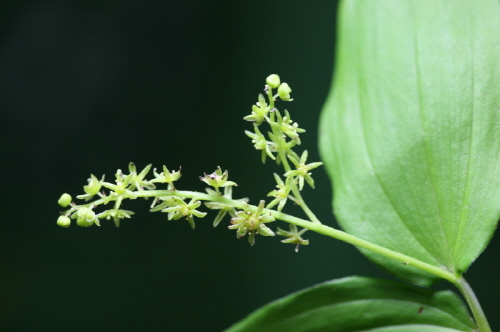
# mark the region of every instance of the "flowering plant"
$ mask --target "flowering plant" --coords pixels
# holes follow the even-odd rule
[[[165,212],[169,220],[185,219],[194,230],[196,218],[206,218],[202,205],[218,212],[213,223],[217,226],[229,215],[229,229],[236,231],[237,239],[246,236],[253,246],[257,235],[285,237],[281,242],[293,244],[296,250],[310,242],[302,236],[309,230],[355,245],[367,257],[398,277],[412,284],[428,286],[441,279],[451,282],[462,294],[471,312],[456,294],[450,291],[435,291],[401,283],[360,277],[350,277],[325,283],[268,304],[232,327],[227,331],[443,331],[492,331],[478,301],[463,275],[489,242],[500,216],[500,94],[500,67],[497,60],[500,49],[500,4],[494,0],[477,3],[440,1],[374,2],[344,1],[341,8],[339,41],[334,89],[327,100],[321,121],[320,147],[326,168],[334,184],[334,209],[343,231],[321,223],[300,194],[307,184],[314,189],[313,170],[324,163],[309,161],[307,149],[298,153],[305,130],[292,120],[289,111],[278,111],[277,104],[291,101],[292,88],[275,74],[268,76],[264,89],[251,111],[244,119],[253,123],[253,131],[246,131],[264,162],[269,158],[282,168],[281,174],[275,174],[276,188],[269,192],[270,201],[260,200],[258,205],[252,205],[247,198],[232,198],[236,184],[221,167],[199,179],[210,187],[204,191],[181,191],[177,185],[182,171],[153,170],[153,178],[147,179],[151,165],[138,172],[132,162],[127,173],[117,170],[114,184],[92,175],[79,198],[86,201],[76,205],[69,194],[62,195],[58,203],[65,208],[56,223],[67,228],[75,218],[78,226],[100,225],[102,219],[113,219],[116,226],[135,213],[121,208],[127,199],[151,198],[150,211]],[[290,203],[299,206],[306,216],[301,218],[283,212]],[[288,230],[273,226],[279,221],[288,223]],[[111,208],[98,212],[99,207],[112,204]]]

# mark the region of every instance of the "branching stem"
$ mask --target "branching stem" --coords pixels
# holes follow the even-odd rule
[[[153,211],[169,212],[169,219],[177,220],[182,217],[186,218],[194,229],[193,215],[200,218],[207,214],[196,210],[204,200],[209,208],[221,210],[215,221],[216,226],[228,211],[233,216],[231,229],[237,229],[239,238],[249,233],[249,241],[253,246],[256,233],[266,236],[276,235],[263,224],[277,219],[292,224],[290,233],[279,230],[278,235],[292,236],[283,242],[299,244],[307,244],[309,240],[304,240],[299,237],[308,230],[328,236],[398,261],[402,264],[415,267],[453,283],[463,294],[472,312],[480,332],[492,332],[482,309],[472,289],[461,275],[445,267],[436,266],[357,237],[345,232],[322,224],[303,199],[301,193],[305,180],[314,188],[314,182],[308,170],[321,166],[320,162],[305,164],[308,154],[305,150],[300,158],[292,148],[301,143],[298,134],[305,131],[290,119],[289,113],[285,110],[286,116],[282,118],[278,110],[274,107],[277,96],[284,101],[291,101],[290,94],[291,90],[287,83],[280,84],[278,75],[270,75],[266,80],[266,92],[269,102],[269,108],[263,95],[259,95],[259,102],[252,107],[252,114],[243,119],[254,122],[255,133],[247,132],[257,150],[262,150],[263,160],[268,156],[275,160],[273,153],[277,153],[276,160],[285,169],[286,185],[277,175],[278,188],[283,191],[275,194],[276,200],[270,203],[269,207],[275,206],[281,198],[279,210],[283,208],[287,197],[294,201],[306,213],[308,220],[299,218],[271,209],[265,209],[265,203],[263,199],[258,207],[247,204],[245,199],[231,199],[232,187],[235,183],[227,180],[227,171],[223,173],[219,166],[215,173],[199,178],[215,189],[207,189],[207,193],[192,191],[180,191],[175,189],[173,183],[181,176],[180,172],[170,172],[164,165],[163,172],[159,174],[154,170],[155,179],[149,181],[143,180],[151,167],[149,164],[139,175],[133,162],[129,164],[130,174],[124,175],[119,169],[116,175],[116,185],[97,179],[93,174],[84,188],[86,194],[76,197],[82,199],[92,199],[96,194],[100,197],[92,203],[80,205],[71,202],[71,196],[65,193],[58,202],[63,208],[71,205],[57,221],[60,226],[67,228],[70,224],[70,217],[77,220],[78,225],[88,227],[95,223],[99,225],[99,219],[112,217],[118,227],[121,218],[129,218],[133,212],[119,209],[123,199],[146,198],[154,198],[155,202],[151,206]],[[270,142],[257,127],[265,120],[271,125]],[[114,200],[114,209],[105,211],[97,215],[92,209],[100,204],[105,205]],[[168,183],[168,190],[154,190],[154,183]],[[110,195],[106,196],[101,190],[101,185],[111,190]],[[278,88],[278,94],[273,96],[272,88]],[[164,201],[157,206],[153,207],[159,200]],[[224,187],[224,194],[221,193],[219,187]],[[292,169],[290,161],[295,165],[296,169]],[[296,226],[303,228],[299,233]],[[192,199],[188,204],[184,199]],[[238,217],[244,221],[237,222]]]
[[[459,277],[452,273],[443,269],[416,259],[362,239],[337,229],[318,223],[296,217],[274,210],[264,209],[264,212],[270,214],[275,218],[282,221],[311,230],[316,232],[368,250],[399,261],[403,264],[416,267],[449,281],[456,285],[458,284]],[[249,206],[246,202],[228,199],[222,196],[217,198],[201,192],[185,191],[151,190],[142,192],[136,192],[137,197],[151,197],[170,196],[174,195],[179,197],[190,198],[206,201],[219,201],[225,204],[241,209]]]

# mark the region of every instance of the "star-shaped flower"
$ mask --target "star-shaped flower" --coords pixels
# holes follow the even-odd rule
[[[211,174],[207,175],[205,172],[203,177],[199,177],[201,181],[202,181],[215,188],[217,193],[220,195],[219,189],[217,188],[224,187],[233,186],[237,186],[237,184],[236,183],[232,181],[228,181],[228,170],[227,170],[223,172],[222,171],[219,165],[216,170],[216,171]]]
[[[155,189],[155,186],[149,181],[145,181],[144,179],[147,174],[151,168],[151,164],[147,165],[138,175],[137,173],[135,164],[131,162],[130,164],[129,162],[129,172],[131,176],[129,190],[135,190],[136,188],[142,192],[143,188],[150,189]]]
[[[164,165],[163,168],[163,172],[159,173],[156,172],[156,167],[153,171],[155,178],[149,182],[152,183],[156,182],[161,183],[168,183],[168,186],[170,190],[176,189],[173,186],[173,182],[178,180],[181,176],[181,169],[179,166],[179,171],[174,171],[170,172],[168,168]]]
[[[289,160],[295,165],[296,169],[287,172],[283,175],[289,178],[297,178],[299,185],[299,190],[302,190],[304,185],[304,178],[310,186],[314,189],[314,181],[310,175],[309,171],[313,169],[318,167],[324,163],[320,162],[314,162],[306,165],[306,161],[309,153],[305,150],[302,155],[299,162],[294,156],[288,155]]]
[[[245,211],[240,211],[236,212],[236,216],[231,219],[231,224],[228,228],[237,230],[237,237],[238,239],[249,233],[249,242],[252,247],[255,243],[255,235],[258,231],[258,233],[264,236],[273,236],[275,235],[273,231],[264,224],[276,220],[273,216],[269,214],[262,214],[265,205],[265,201],[261,199],[259,206],[255,209],[250,208]]]
[[[266,102],[265,97],[261,94],[260,93],[258,99],[260,100],[256,103],[257,104],[252,106],[252,113],[244,118],[244,120],[250,121],[254,121],[255,125],[259,126],[265,119],[265,118],[270,111],[270,107],[269,106]]]
[[[105,218],[108,220],[112,218],[116,227],[119,227],[120,225],[121,220],[125,218],[131,218],[131,215],[136,214],[132,211],[120,209],[110,209],[98,214],[97,216],[100,220]]]
[[[274,176],[277,183],[276,187],[278,188],[278,189],[271,191],[267,196],[271,196],[276,198],[268,204],[266,208],[271,208],[275,206],[275,205],[279,203],[277,211],[281,211],[286,203],[287,199],[288,199],[291,188],[290,184],[291,178],[287,178],[287,183],[285,184],[278,174],[274,173]]]
[[[289,112],[285,109],[285,116],[281,118],[281,114],[277,110],[275,113],[277,118],[276,122],[271,122],[270,125],[292,139],[297,141],[297,144],[300,145],[301,144],[299,134],[305,132],[305,129],[299,128],[297,123],[292,121],[290,117]]]
[[[193,199],[188,203],[184,202],[181,198],[173,196],[172,199],[175,206],[169,207],[160,211],[164,212],[168,212],[168,220],[177,220],[181,218],[187,219],[191,227],[195,230],[195,225],[193,215],[200,218],[204,217],[207,213],[196,210],[202,203],[198,200]]]
[[[268,155],[271,159],[276,160],[275,156],[271,153],[277,151],[277,147],[276,143],[268,141],[260,131],[257,126],[254,125],[255,134],[249,131],[245,131],[245,134],[251,138],[252,138],[252,143],[254,143],[254,147],[258,150],[262,150],[262,162],[265,163],[266,157]]]
[[[125,176],[119,169],[115,175],[117,180],[115,180],[116,184],[112,184],[107,182],[102,182],[102,185],[112,191],[109,195],[119,196],[123,199],[126,198],[135,199],[136,195],[129,189],[129,185],[134,186],[131,182],[134,174],[130,174]]]
[[[307,245],[309,244],[309,240],[302,239],[301,236],[305,231],[305,229],[299,232],[296,226],[297,225],[294,225],[290,224],[290,231],[286,231],[282,229],[278,228],[277,234],[281,236],[285,236],[286,238],[287,239],[280,241],[283,243],[291,243],[296,245],[295,251],[298,252],[300,245]]]
[[[77,196],[78,199],[84,199],[87,201],[93,198],[94,195],[98,194],[102,186],[102,182],[104,181],[104,174],[101,180],[97,179],[97,177],[92,174],[91,173],[91,178],[88,179],[88,185],[84,186],[84,190],[86,194]]]

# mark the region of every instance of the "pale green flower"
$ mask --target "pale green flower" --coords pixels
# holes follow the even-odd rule
[[[275,235],[273,231],[264,224],[274,221],[276,219],[270,214],[263,214],[263,210],[265,205],[265,201],[261,199],[259,206],[254,210],[248,207],[248,210],[236,212],[236,216],[231,219],[231,224],[228,228],[237,230],[237,237],[238,239],[244,236],[248,233],[249,235],[249,242],[252,247],[255,243],[255,234],[258,233],[264,236],[273,236]]]
[[[87,201],[93,198],[94,195],[98,194],[102,186],[102,181],[104,181],[104,174],[101,180],[99,180],[92,174],[91,173],[91,178],[88,179],[88,185],[84,186],[84,190],[86,194],[77,196],[77,198],[81,199],[85,199]]]
[[[124,177],[121,173],[120,169],[116,176],[117,180],[116,179],[116,184],[112,184],[107,182],[102,182],[102,185],[112,191],[110,194],[113,195],[122,197],[122,199],[126,198],[135,199],[136,196],[133,191],[129,190],[128,187],[131,183],[131,181],[133,174],[130,174]]]
[[[111,209],[103,212],[97,215],[98,219],[102,219],[107,218],[105,219],[110,220],[112,217],[116,227],[119,227],[120,225],[121,220],[125,218],[131,218],[131,215],[136,214],[132,211],[131,211],[120,209]]]
[[[232,181],[228,181],[228,172],[227,170],[223,172],[222,171],[219,165],[216,170],[216,171],[211,174],[207,175],[206,172],[203,177],[200,177],[200,180],[215,188],[218,194],[220,194],[219,189],[217,188],[224,187],[233,186],[237,186],[237,184],[236,183]]]
[[[130,164],[129,162],[129,172],[131,176],[130,182],[131,184],[128,189],[133,190],[137,188],[139,190],[143,190],[143,188],[150,189],[150,190],[155,189],[155,186],[149,181],[145,181],[144,179],[147,174],[151,168],[151,164],[147,165],[139,174],[137,174],[135,164],[131,162]]]
[[[174,171],[170,172],[166,166],[164,164],[163,168],[163,172],[159,173],[156,172],[156,167],[153,171],[155,178],[149,182],[152,183],[156,182],[163,183],[168,183],[169,185],[173,184],[173,182],[178,180],[181,176],[181,168],[178,169],[180,170],[176,172]]]
[[[254,121],[255,125],[260,125],[265,119],[265,118],[270,111],[270,107],[269,106],[266,102],[265,97],[261,94],[260,93],[258,99],[260,100],[256,103],[257,104],[252,106],[252,113],[244,118],[244,120],[250,121]]]
[[[268,141],[260,131],[257,126],[254,125],[255,134],[249,131],[245,131],[245,134],[251,138],[252,138],[252,143],[254,143],[254,147],[258,150],[262,150],[262,161],[264,164],[267,156],[274,160],[276,159],[272,152],[277,152],[277,147],[276,143]]]
[[[267,196],[271,196],[276,198],[268,204],[267,207],[269,209],[273,207],[277,204],[279,203],[277,211],[281,211],[285,205],[289,196],[289,193],[291,189],[291,187],[290,183],[291,179],[287,177],[287,183],[285,184],[278,174],[274,173],[274,176],[277,183],[277,187],[278,189],[271,191]]]
[[[71,219],[76,219],[77,226],[86,227],[92,226],[95,222],[96,225],[100,226],[99,222],[94,211],[90,208],[86,207],[81,207],[75,211],[71,216]]]
[[[168,220],[177,220],[181,218],[185,218],[189,223],[192,228],[195,229],[195,225],[193,215],[200,218],[204,217],[207,213],[196,210],[202,203],[198,200],[193,199],[188,203],[184,202],[181,198],[173,196],[172,198],[175,205],[161,210],[161,212],[168,212]]]
[[[290,138],[296,141],[299,146],[301,143],[299,136],[299,133],[305,132],[305,129],[299,128],[297,123],[292,121],[290,117],[289,112],[285,109],[285,116],[281,118],[281,114],[277,111],[275,112],[277,119],[275,122],[271,122],[270,125]]]
[[[69,217],[61,215],[58,219],[56,224],[62,227],[66,227],[65,228],[70,226],[71,221]]]
[[[288,157],[293,164],[295,165],[296,169],[288,172],[283,175],[286,177],[293,178],[297,178],[299,185],[299,189],[302,190],[304,185],[304,178],[310,186],[314,189],[314,181],[310,175],[309,171],[313,169],[318,167],[324,163],[320,162],[317,162],[306,164],[306,159],[307,161],[308,153],[306,149],[302,155],[299,162],[294,156],[288,155]]]
[[[308,245],[310,240],[302,239],[301,236],[304,232],[304,230],[303,230],[299,232],[296,226],[297,225],[294,225],[290,224],[290,231],[286,231],[282,229],[278,228],[277,234],[286,237],[286,239],[281,241],[283,243],[288,243],[295,244],[296,246],[295,250],[297,253],[300,246],[301,245]]]

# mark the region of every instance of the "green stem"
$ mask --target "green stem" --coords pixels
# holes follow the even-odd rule
[[[302,197],[299,189],[296,183],[293,183],[292,186],[291,190],[295,199],[296,199],[296,203],[300,206],[311,221],[315,223],[321,223],[314,213],[312,212],[305,202]],[[285,173],[291,170],[291,168],[286,155],[285,150],[284,148],[280,148],[279,151],[279,157],[283,164],[284,169]]]
[[[361,248],[366,249],[384,256],[398,261],[405,265],[413,266],[427,272],[449,281],[455,285],[461,292],[465,298],[472,312],[480,332],[492,332],[482,308],[473,291],[464,278],[442,268],[424,262],[415,258],[389,249],[359,238],[340,230],[322,224],[318,221],[316,222],[298,218],[275,210],[265,209],[262,212],[271,214],[276,219],[334,238]],[[135,192],[136,197],[154,197],[175,196],[206,201],[217,201],[239,209],[244,209],[249,207],[258,208],[242,201],[227,198],[223,196],[215,196],[199,192],[171,190],[149,190]],[[104,203],[104,199],[100,199],[90,204],[99,205]]]
[[[271,110],[275,107],[274,104],[274,98],[272,93],[272,89],[273,88],[269,87],[267,92],[267,96],[269,101],[269,106]]]
[[[321,224],[321,223],[314,213],[313,213],[304,201],[296,185],[295,184],[293,189],[292,187],[292,191],[294,195],[298,202],[298,204],[303,210],[312,222],[319,224]]]
[[[325,225],[311,222],[275,211],[269,211],[276,218],[316,232],[342,241],[371,251],[396,260],[401,262],[402,264],[416,267],[447,280],[455,284],[457,280],[457,276],[450,272],[412,257],[400,253],[378,245],[364,240],[352,235]]]
[[[471,310],[475,320],[480,332],[490,332],[492,331],[487,319],[483,311],[479,302],[472,289],[463,277],[454,283],[461,292],[468,304]]]
[[[325,225],[320,223],[299,218],[274,210],[264,209],[264,212],[273,215],[276,219],[334,238],[361,248],[366,249],[384,256],[398,261],[405,265],[413,266],[427,272],[449,281],[459,289],[465,298],[470,308],[478,326],[480,332],[491,332],[491,329],[478,300],[473,291],[464,278],[446,270],[424,262],[415,258],[389,249],[359,238],[345,232]],[[137,197],[145,197],[176,196],[207,201],[219,201],[225,204],[241,209],[250,206],[247,203],[223,197],[214,197],[210,195],[198,192],[186,191],[150,190],[151,191],[137,192]]]
[[[316,232],[342,241],[371,251],[396,260],[405,265],[413,266],[442,278],[451,282],[457,285],[459,277],[452,273],[443,269],[381,246],[364,240],[347,233],[322,224],[299,218],[280,212],[274,210],[264,209],[264,212],[272,215],[276,219],[284,221],[291,224],[305,228]],[[247,203],[230,199],[223,197],[214,197],[210,195],[198,192],[186,191],[151,190],[137,193],[137,197],[146,197],[175,196],[195,199],[207,201],[218,201],[236,208],[243,209],[249,206]]]
[[[298,205],[300,206],[311,221],[316,223],[320,223],[319,219],[316,216],[310,209],[305,202],[302,197],[298,188],[297,184],[293,184],[291,190],[296,200]],[[291,170],[286,153],[286,143],[284,139],[280,139],[280,142],[277,143],[281,145],[279,149],[278,148],[279,157],[284,166],[285,173]],[[267,96],[269,101],[270,107],[272,110],[274,107],[274,97],[272,93],[272,89],[270,86],[267,92]],[[283,134],[278,131],[272,126],[271,127],[274,137],[278,137]],[[271,121],[274,122],[274,113],[271,113]]]

